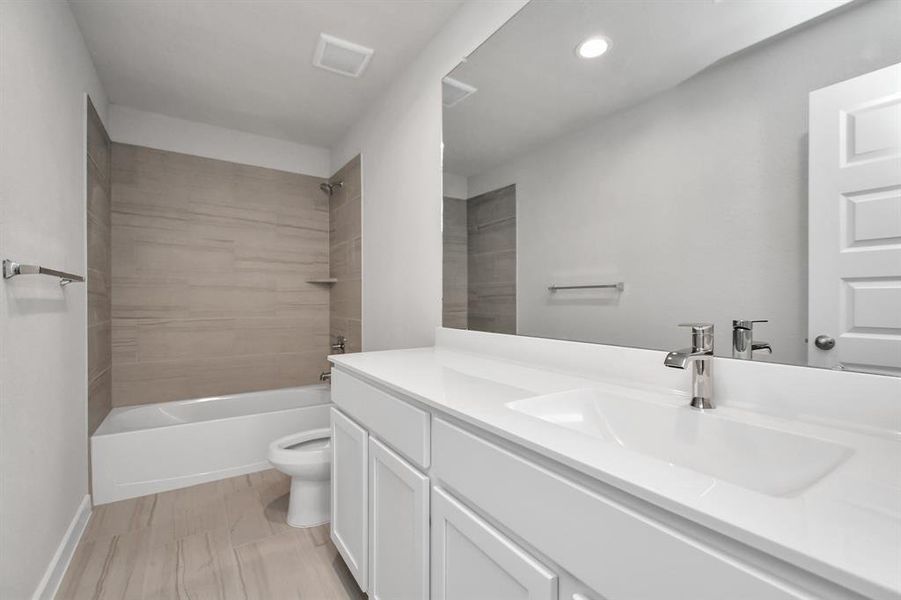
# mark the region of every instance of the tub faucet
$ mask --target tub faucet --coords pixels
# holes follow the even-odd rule
[[[330,370],[328,371],[324,371],[320,373],[319,377],[319,381],[322,382],[326,382],[331,383],[331,372]]]
[[[344,354],[346,351],[346,346],[347,340],[345,336],[339,335],[335,337],[335,342],[331,346],[332,351],[336,353]]]
[[[733,358],[749,360],[753,360],[753,352],[759,350],[765,350],[772,355],[772,348],[770,344],[766,342],[755,342],[753,339],[753,323],[765,323],[769,321],[765,320],[733,320],[733,345],[732,354]]]
[[[686,323],[679,326],[691,327],[691,347],[670,352],[666,355],[664,363],[666,367],[685,369],[691,364],[692,370],[691,390],[692,396],[690,407],[697,409],[713,409],[711,369],[714,343],[714,325],[709,323]]]

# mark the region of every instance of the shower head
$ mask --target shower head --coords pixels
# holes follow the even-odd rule
[[[330,196],[331,196],[333,192],[343,186],[343,181],[338,181],[334,182],[324,182],[320,184],[320,189],[325,193]]]

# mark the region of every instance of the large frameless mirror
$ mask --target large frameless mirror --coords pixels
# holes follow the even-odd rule
[[[689,335],[678,323],[703,321],[715,324],[715,355],[720,356],[901,375],[901,4],[895,0],[761,2],[749,0],[679,1],[627,0],[557,2],[533,0],[444,79],[444,326],[667,350],[685,346]]]

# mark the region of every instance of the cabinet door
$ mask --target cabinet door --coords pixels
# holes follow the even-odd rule
[[[433,488],[432,496],[432,600],[557,600],[558,580],[556,575],[462,504],[440,488]]]
[[[331,538],[363,592],[367,591],[368,575],[368,458],[367,432],[337,410],[332,407],[331,418],[332,470],[331,475]]]
[[[370,437],[369,444],[370,468],[370,578],[369,595],[372,600],[419,600],[428,598],[429,574],[429,479],[377,440]]]

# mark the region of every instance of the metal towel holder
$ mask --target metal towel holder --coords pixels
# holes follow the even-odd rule
[[[559,285],[553,284],[547,288],[549,292],[553,293],[559,290],[597,289],[615,289],[621,292],[624,290],[624,282],[616,282],[618,283],[606,284],[594,284],[572,285]]]
[[[29,265],[17,263],[8,259],[4,259],[2,264],[3,268],[3,278],[6,279],[21,275],[47,275],[60,278],[59,285],[64,286],[74,282],[84,282],[84,277],[74,274],[52,269],[38,265]]]

